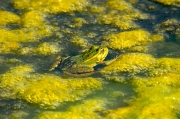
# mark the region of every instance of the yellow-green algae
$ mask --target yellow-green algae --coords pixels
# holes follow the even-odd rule
[[[149,19],[149,15],[146,14],[133,7],[131,3],[124,0],[108,0],[106,1],[106,5],[109,9],[110,7],[110,11],[109,13],[100,15],[98,19],[97,20],[99,23],[104,24],[111,24],[118,27],[123,30],[127,30],[129,29],[136,28],[140,27],[134,22],[134,20],[141,19]]]
[[[27,12],[24,12],[26,13],[21,16],[22,24],[23,26],[27,28],[36,27],[40,29],[45,27],[44,13],[43,15],[41,12],[37,11],[31,11]]]
[[[89,11],[92,13],[101,13],[105,11],[105,7],[104,6],[90,5],[89,6]]]
[[[133,119],[131,118],[140,119],[145,119],[143,118],[151,119],[155,119],[159,118],[160,119],[163,117],[163,119],[177,119],[178,117],[179,108],[177,104],[180,102],[179,93],[180,87],[179,89],[180,83],[180,76],[179,74],[171,73],[167,73],[166,75],[160,76],[155,77],[145,78],[136,77],[132,79],[131,83],[134,88],[134,89],[137,94],[136,98],[133,99],[128,101],[126,106],[117,108],[118,109],[108,109],[104,108],[108,105],[106,100],[98,99],[89,99],[82,102],[84,103],[77,104],[69,107],[66,111],[60,112],[46,111],[41,113],[37,118],[40,119],[46,118],[49,119],[53,118],[56,119],[64,119],[64,118],[68,119],[73,118],[78,119],[83,118],[90,119],[93,117],[99,119],[103,118],[104,119]],[[115,96],[122,96],[124,95],[118,92],[114,92]],[[100,113],[95,113],[98,112]]]
[[[1,98],[13,99],[16,98],[17,93],[21,90],[23,90],[23,89],[27,82],[26,83],[26,79],[25,76],[29,76],[29,73],[34,71],[34,70],[31,65],[26,65],[27,66],[10,67],[12,68],[8,71],[0,75],[0,89],[3,90],[1,94],[0,95]]]
[[[157,76],[153,78],[141,78],[133,79],[132,84],[137,94],[137,98],[129,103],[127,107],[106,111],[103,118],[119,118],[125,119],[140,118],[159,118],[163,117],[169,119],[175,119],[178,108],[175,103],[179,101],[179,75],[180,71],[179,66],[179,60],[175,58],[155,58],[151,55],[140,53],[134,53],[130,54],[125,54],[118,57],[117,61],[103,69],[101,73],[106,74],[121,73],[126,72],[130,74],[142,73],[146,72],[146,76]],[[102,82],[94,78],[75,78],[74,82],[68,79],[49,74],[35,74],[33,66],[27,65],[22,65],[17,67],[13,67],[8,71],[0,75],[1,82],[0,87],[3,93],[0,94],[0,97],[8,99],[20,99],[43,106],[56,107],[65,102],[70,101],[80,100],[93,90],[98,89],[102,86]],[[24,27],[17,30],[11,30],[3,29],[6,34],[2,37],[7,37],[8,42],[3,41],[2,46],[6,46],[8,49],[4,48],[0,48],[1,51],[8,53],[15,51],[20,48],[21,50],[21,45],[17,42],[33,42],[45,37],[51,35],[49,27],[46,24],[43,17],[37,17],[44,15],[40,12],[34,11],[25,13],[23,16],[19,16],[22,20],[20,24]],[[144,19],[148,18],[146,14],[141,14],[138,10],[134,9],[131,4],[123,0],[108,0],[106,5],[111,9],[121,11],[126,13],[111,12],[103,15],[98,19],[101,24],[112,24],[124,30],[140,27],[134,23],[134,20],[139,19]],[[102,118],[94,111],[100,111],[104,109],[101,100],[96,99],[93,101],[86,100],[82,105],[73,106],[65,112],[53,112],[47,111],[40,114],[38,118],[93,118],[91,117]],[[65,3],[65,0],[54,1],[54,0],[49,1],[31,0],[32,1],[24,0],[14,0],[13,4],[19,9],[32,10],[41,10],[45,12],[52,13],[64,12],[81,11],[80,7],[69,7],[71,3],[76,6],[76,1],[70,0],[70,4],[65,4],[62,8],[57,2]],[[140,47],[163,39],[162,36],[156,35],[144,31],[141,32],[143,37],[140,35],[135,38],[132,36],[128,38],[129,34],[124,35],[124,39],[129,38],[124,44],[113,37],[113,41],[107,38],[111,44],[109,47],[120,50],[129,48],[133,51],[146,52],[145,49],[140,49],[137,47],[144,48]],[[33,52],[39,54],[50,54],[52,53],[49,48],[50,44],[42,43],[36,48],[24,48],[24,55],[28,52]],[[2,22],[2,24],[15,23],[19,23],[18,18],[12,22],[8,21]],[[115,91],[113,96],[121,96],[121,94]],[[16,37],[16,32],[20,32],[22,34]],[[35,14],[36,18],[29,18]],[[28,13],[30,13],[28,17],[24,16]],[[5,36],[10,34],[12,38]],[[142,41],[138,39],[137,38],[142,38],[143,40]],[[37,32],[33,32],[36,28]],[[120,48],[118,44],[122,45]],[[39,38],[35,38],[39,35]],[[115,76],[116,79],[119,76]],[[79,22],[81,27],[81,22]],[[9,46],[8,44],[13,44]],[[88,102],[88,104],[84,103]]]
[[[28,113],[21,110],[16,110],[18,111],[13,111],[11,115],[5,116],[8,117],[4,119],[25,119],[29,114]]]
[[[179,5],[180,4],[180,0],[154,0],[152,1],[156,1],[165,5]]]
[[[8,115],[4,113],[2,114],[0,114],[0,118],[3,119],[26,119],[29,114],[26,112],[22,110],[14,110],[16,111],[12,111],[10,115],[9,113]]]
[[[31,11],[23,14],[21,18],[22,22],[21,21],[22,27],[22,28],[17,29],[13,30],[3,29],[1,27],[0,32],[0,42],[7,42],[5,41],[14,42],[32,42],[40,40],[40,39],[51,35],[51,27],[46,25],[44,22],[43,14],[37,11]]]
[[[28,55],[32,54],[41,55],[50,55],[60,53],[61,49],[60,46],[57,45],[57,44],[50,42],[44,42],[40,44],[36,47],[23,47],[17,50],[19,52],[16,54],[23,55]]]
[[[87,40],[80,36],[76,35],[75,35],[71,38],[70,42],[78,46],[85,47],[89,46],[88,45],[88,44]]]
[[[156,63],[156,62],[155,58],[150,55],[141,53],[130,53],[128,54],[124,54],[120,56],[115,60],[117,61],[112,62],[112,63],[101,70],[101,72],[107,74],[105,73],[110,74],[111,74],[119,72],[120,74],[120,72],[124,73],[122,72],[135,73],[140,73],[142,71],[149,70],[147,69],[154,68]]]
[[[132,4],[124,0],[107,0],[106,3],[106,4],[109,8],[118,10],[126,12],[135,12],[133,11],[134,9],[132,5],[130,5]]]
[[[73,80],[71,79],[64,79],[60,77],[52,75],[45,75],[43,76],[39,76],[40,79],[37,81],[33,83],[33,82],[29,85],[27,86],[23,92],[20,92],[21,98],[25,99],[29,102],[34,103],[41,104],[41,106],[47,106],[45,105],[53,106],[57,106],[64,102],[70,101],[74,101],[82,99],[85,96],[90,93],[92,89],[99,89],[102,84],[102,82],[97,80],[98,79],[90,78],[74,78]],[[36,88],[39,87],[38,89]]]
[[[112,74],[123,73],[138,74],[142,73],[146,75],[147,76],[160,76],[169,73],[176,73],[176,74],[180,73],[180,59],[176,58],[154,58],[152,55],[140,53],[127,53],[129,54],[124,54],[118,57],[116,61],[112,62],[112,63],[101,70],[101,73],[106,74]]]
[[[59,76],[51,74],[36,74],[32,72],[34,72],[34,68],[30,65],[22,65],[15,67],[11,67],[11,69],[4,73],[0,75],[0,89],[6,93],[0,93],[0,97],[10,99],[21,99],[31,103],[37,104],[43,107],[45,106],[49,107],[54,108],[60,105],[65,102],[74,101],[82,99],[87,95],[91,93],[94,90],[100,89],[103,84],[103,82],[98,79],[93,78],[89,77],[85,78],[72,78],[74,79],[68,78],[63,78]]]
[[[179,74],[180,72],[180,59],[176,58],[161,58],[157,59],[158,63],[156,67],[156,68],[152,69],[147,73],[151,76],[163,75],[167,73],[172,73]]]
[[[136,78],[132,79],[132,84],[137,94],[137,97],[133,100],[128,103],[128,106],[104,112],[105,114],[105,119],[130,119],[134,118],[139,119],[156,119],[160,118],[167,119],[177,119],[179,110],[178,104],[180,101],[179,95],[180,95],[179,91],[180,89],[179,87],[180,83],[180,75],[178,74],[171,74],[171,73],[159,77],[149,78]]]
[[[145,53],[149,52],[149,50],[148,46],[133,46],[127,50],[133,52]]]
[[[169,32],[176,35],[175,38],[176,42],[177,41],[175,45],[179,44],[180,40],[180,21],[178,19],[172,18],[168,18],[170,19],[165,20],[161,23],[157,25],[156,24],[155,31],[158,32],[165,33]],[[172,53],[169,55],[173,54],[175,53]],[[179,55],[179,54],[180,53],[176,54]]]
[[[0,25],[13,24],[19,24],[21,21],[19,16],[13,13],[6,11],[1,11],[0,9]]]
[[[0,10],[0,15],[4,15],[6,17],[2,17],[0,20],[0,24],[6,25],[10,23],[12,23],[20,25],[22,27],[12,30],[5,28],[4,27],[0,28],[0,53],[3,54],[17,53],[17,51],[20,52],[26,53],[24,49],[19,43],[36,42],[40,40],[45,37],[52,35],[51,33],[56,29],[45,22],[44,18],[44,14],[38,11],[32,11],[26,12],[20,16],[17,15],[9,12],[1,11]],[[33,49],[34,54],[35,53],[40,54],[54,54],[55,52],[59,52],[59,49],[56,47],[54,47],[58,45],[52,45],[52,43],[42,43],[42,44],[37,47],[39,48]]]
[[[33,52],[40,55],[46,55],[55,54],[60,52],[60,48],[57,44],[53,43],[50,43],[44,42],[40,44],[36,47],[38,48],[33,49]]]
[[[91,118],[97,119],[101,119],[101,117],[98,113],[98,111],[104,110],[105,109],[105,105],[107,102],[107,100],[99,98],[100,99],[97,98],[93,99],[89,99],[85,100],[81,103],[73,106],[71,106],[67,109],[68,110],[64,112],[60,112],[46,111],[41,113],[38,117],[38,119],[45,119],[43,118],[50,119],[93,119]]]
[[[176,119],[180,109],[177,104],[180,102],[179,93],[180,87],[179,89],[180,83],[180,59],[176,58],[155,58],[148,54],[136,53],[131,53],[127,54],[124,54],[120,56],[117,60],[108,66],[103,69],[102,72],[106,74],[109,69],[109,73],[117,72],[120,73],[126,72],[129,74],[135,73],[139,73],[146,74],[146,77],[142,78],[138,77],[131,78],[131,83],[134,88],[134,90],[137,94],[136,98],[132,100],[128,101],[125,101],[128,103],[126,107],[122,107],[117,109],[108,110],[104,111],[104,115],[105,115],[104,119],[130,119],[134,118],[143,119],[145,118],[150,119],[155,119],[159,118],[168,119]],[[103,71],[105,70],[106,72]]]
[[[19,59],[14,58],[2,59],[1,57],[0,63],[4,62],[3,63],[5,64],[6,63],[10,65],[17,63],[21,63],[21,60]]]
[[[120,91],[112,91],[110,95],[111,95],[112,98],[122,97],[126,96],[124,95],[126,94]]]
[[[16,9],[20,9],[29,11],[30,10],[38,10],[43,12],[56,14],[57,13],[65,12],[82,11],[84,7],[86,7],[88,4],[89,3],[85,0],[13,0],[13,4]]]
[[[79,28],[83,26],[83,24],[87,24],[88,23],[85,19],[81,18],[74,18],[73,22],[74,20],[74,24],[72,25],[70,25],[70,27],[74,27]]]
[[[111,13],[101,15],[97,20],[100,24],[111,24],[123,30],[126,30],[134,28],[138,28],[138,25],[133,22],[134,21],[127,19],[123,19],[122,17],[124,16],[125,18],[125,16],[121,14],[117,14],[115,11],[115,13],[113,12],[109,12]]]
[[[133,46],[146,45],[153,42],[161,41],[163,40],[163,36],[155,34],[153,34],[147,31],[148,30],[140,29],[135,29],[137,30],[126,31],[115,34],[112,34],[105,36],[105,39],[109,42],[108,46],[113,49],[119,50],[128,49],[126,48],[131,48]]]
[[[0,42],[0,54],[8,54],[16,52],[20,47],[21,49],[21,45],[17,42]]]

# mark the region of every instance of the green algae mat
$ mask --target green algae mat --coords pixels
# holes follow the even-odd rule
[[[17,0],[0,0],[0,119],[97,119],[180,119],[180,23],[180,0],[98,0]],[[116,58],[116,60],[107,66],[96,66],[95,71],[99,71],[93,75],[83,77],[76,75],[76,77],[66,75],[58,69],[51,71],[48,70],[56,60],[57,56],[66,57],[80,54],[94,45],[106,47],[110,50],[105,60]]]

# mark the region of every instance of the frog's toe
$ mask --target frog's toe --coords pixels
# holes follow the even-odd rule
[[[57,66],[58,68],[58,64],[59,65],[61,61],[61,57],[59,55],[56,59],[55,63],[52,63],[54,64],[50,67],[49,71],[50,71],[54,70]]]

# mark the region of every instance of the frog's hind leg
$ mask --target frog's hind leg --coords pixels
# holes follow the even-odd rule
[[[62,60],[60,56],[59,55],[56,59],[55,63],[52,63],[54,64],[50,67],[49,71],[51,71],[55,69],[57,66],[58,68],[58,66],[61,62]]]
[[[94,72],[82,73],[78,73],[74,74],[69,72],[64,71],[63,73],[69,76],[76,77],[84,77],[92,75],[96,73],[98,72]]]
[[[80,77],[92,75],[95,73],[94,70],[95,69],[91,67],[87,67],[86,66],[82,67],[77,67],[68,69],[68,71],[63,71],[64,73],[71,76]]]

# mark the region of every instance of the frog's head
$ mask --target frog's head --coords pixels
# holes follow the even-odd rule
[[[96,62],[100,62],[104,60],[106,57],[108,53],[108,48],[106,47],[92,46],[91,48],[83,53],[82,56],[84,60],[84,61],[88,61],[91,60]]]

